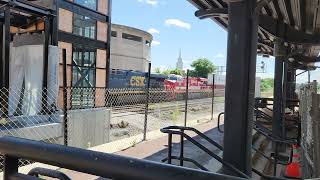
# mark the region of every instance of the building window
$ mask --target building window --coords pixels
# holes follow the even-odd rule
[[[146,40],[146,44],[145,42],[146,46],[149,46],[150,48],[151,44],[150,41]]]
[[[94,20],[88,17],[77,14],[74,14],[74,20],[73,33],[77,35],[89,38],[95,39],[96,37],[96,27],[97,25],[96,20]]]
[[[83,48],[82,47],[74,46],[73,50],[72,75],[72,86],[73,86],[71,103],[73,108],[89,108],[95,106],[95,96],[96,74],[96,50]]]
[[[129,34],[123,33],[122,36],[123,39],[132,40],[133,41],[142,42],[142,37],[137,36]]]
[[[73,83],[73,87],[83,87],[88,88],[95,87],[95,82],[96,62],[96,51],[94,50],[88,50],[83,48],[75,47],[74,46],[73,53],[73,77],[72,81]]]
[[[81,5],[91,9],[96,10],[97,8],[97,0],[75,0],[74,2]]]
[[[116,31],[112,31],[111,34],[112,37],[117,37],[117,32]]]

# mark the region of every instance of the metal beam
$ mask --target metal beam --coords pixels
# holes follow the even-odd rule
[[[86,45],[86,47],[90,48],[105,49],[106,47],[107,42],[105,42],[98,40],[93,39],[84,37],[70,33],[62,31],[59,31],[58,34],[58,40],[61,41],[71,43],[73,44]]]
[[[256,1],[250,0],[251,1],[235,2],[230,2],[229,7],[228,45],[227,66],[225,101],[225,117],[224,148],[223,159],[237,168],[246,174],[250,176],[252,168],[251,165],[252,128],[255,86],[255,79],[257,47],[258,23],[257,16],[251,16],[254,11]]]
[[[318,35],[305,33],[305,31],[296,29],[292,26],[289,25],[285,23],[281,20],[274,19],[273,17],[266,15],[260,14],[259,17],[259,26],[273,36],[279,38],[284,39],[288,42],[296,44],[305,44],[320,45],[320,36]],[[196,11],[195,15],[201,19],[210,18],[216,17],[215,18],[223,16],[223,17],[228,16],[228,12],[226,14],[227,8],[213,8],[211,9],[201,9],[197,11]]]
[[[259,22],[260,28],[262,28],[268,32],[275,37],[279,38],[284,39],[284,36],[287,42],[298,44],[311,44],[313,45],[320,44],[320,37],[319,35],[309,34],[305,33],[304,31],[298,30],[291,26],[286,24],[282,21],[274,19],[272,17],[264,15],[260,15],[259,17],[260,21]]]
[[[195,16],[201,19],[209,18],[214,17],[227,17],[228,15],[228,8],[214,8],[210,9],[202,9],[195,12]]]
[[[23,0],[13,0],[15,1],[9,0],[0,0],[0,4],[3,5],[9,5],[9,7],[14,9],[18,11],[22,11],[28,14],[32,14],[37,16],[41,16],[52,15],[51,12],[53,10],[47,9],[45,8],[30,2]]]
[[[81,15],[90,17],[92,19],[104,22],[108,22],[109,20],[108,15],[102,13],[89,8],[81,5],[77,3],[71,2],[73,1],[63,0],[58,0],[59,6],[60,7],[64,9],[68,10],[74,13],[79,14]]]

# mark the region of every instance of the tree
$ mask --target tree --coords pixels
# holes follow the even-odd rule
[[[201,77],[206,78],[208,77],[208,74],[215,72],[216,68],[212,62],[209,59],[205,58],[200,58],[192,62],[191,67],[195,68],[194,69],[193,71],[190,71],[190,75],[193,76]]]
[[[272,78],[264,78],[266,79],[262,79],[261,82],[261,91],[263,92],[267,92],[273,90],[274,86],[274,79]]]
[[[163,70],[162,74],[168,75],[172,74],[184,76],[186,75],[185,71],[180,69],[168,69],[164,71]]]
[[[159,67],[157,67],[154,69],[155,73],[161,74],[161,68]]]

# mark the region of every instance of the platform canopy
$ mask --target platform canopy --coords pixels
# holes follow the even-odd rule
[[[297,69],[314,69],[314,62],[319,62],[320,60],[319,56],[320,48],[320,13],[319,9],[320,5],[320,0],[258,0],[257,7],[263,7],[254,15],[259,16],[258,43],[258,54],[267,55],[274,55],[274,44],[275,38],[283,39],[288,48],[288,58],[293,61]],[[244,0],[187,0],[200,10],[194,14],[201,19],[210,18],[222,27],[226,29],[228,28],[228,2],[242,1]]]

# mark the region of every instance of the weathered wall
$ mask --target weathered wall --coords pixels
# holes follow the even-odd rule
[[[317,82],[313,82],[304,86],[300,89],[300,107],[299,112],[300,110],[301,124],[301,137],[302,159],[302,164],[303,178],[320,178],[320,140],[319,142],[320,136],[320,96],[317,92]]]
[[[96,108],[98,109],[93,109],[73,110],[68,112],[68,144],[73,147],[88,148],[100,145],[109,142],[109,138],[110,124],[111,113],[109,109],[105,108]]]
[[[137,29],[119,25],[112,25],[112,31],[117,31],[117,37],[111,37],[111,58],[110,67],[113,69],[118,69],[131,70],[142,71],[147,72],[148,68],[148,64],[151,59],[151,46],[146,44],[146,41],[152,43],[152,36],[148,33]],[[142,38],[142,41],[140,42],[135,41],[122,38],[122,33],[126,33],[132,35],[134,35]]]

